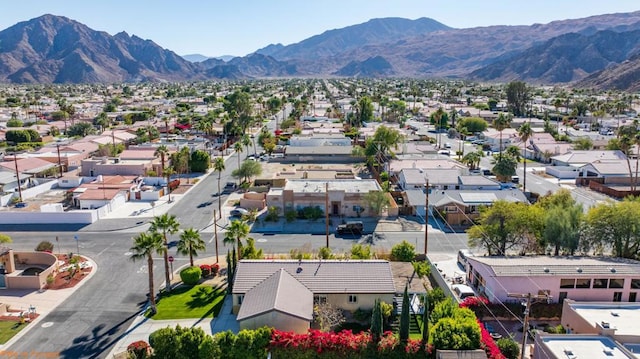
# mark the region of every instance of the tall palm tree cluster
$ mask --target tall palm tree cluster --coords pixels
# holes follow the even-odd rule
[[[176,217],[165,213],[165,214],[155,217],[151,223],[149,231],[141,233],[133,238],[133,247],[129,250],[133,253],[131,259],[135,261],[146,258],[149,278],[149,298],[151,313],[157,312],[154,284],[154,272],[153,255],[158,254],[162,255],[164,260],[165,274],[165,287],[168,293],[171,291],[168,249],[169,249],[168,235],[174,234],[179,232],[179,224]],[[205,243],[202,239],[198,230],[191,228],[183,230],[180,234],[180,238],[177,245],[178,252],[184,255],[188,255],[190,260],[190,266],[194,265],[193,257],[198,255],[198,251],[205,251]]]

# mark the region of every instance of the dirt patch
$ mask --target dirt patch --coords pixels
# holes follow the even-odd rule
[[[64,264],[60,264],[58,271],[53,280],[47,284],[47,289],[54,290],[70,288],[75,286],[87,276],[93,269],[93,267],[88,265],[89,263],[86,259],[82,257],[76,262],[72,263],[73,261],[66,255],[58,255],[58,261],[64,261]]]

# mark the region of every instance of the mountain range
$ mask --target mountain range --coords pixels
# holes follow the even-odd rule
[[[166,81],[295,77],[391,77],[454,78],[504,82],[516,79],[534,83],[570,83],[587,87],[629,89],[636,85],[640,64],[640,12],[610,14],[524,26],[495,26],[455,29],[428,18],[412,20],[397,18],[373,19],[365,23],[327,31],[291,45],[273,44],[262,48],[247,56],[223,60],[199,55],[180,56],[148,40],[122,32],[112,36],[105,32],[97,31],[66,17],[46,15],[16,24],[0,32],[0,82],[21,83],[66,83]]]

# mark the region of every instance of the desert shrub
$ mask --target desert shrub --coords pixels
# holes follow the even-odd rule
[[[279,218],[279,208],[274,206],[270,206],[272,207],[269,207],[267,213],[265,217],[265,221],[272,222],[277,222]]]
[[[287,222],[293,222],[297,217],[297,212],[294,210],[290,210],[285,212],[285,218]]]
[[[202,275],[202,272],[200,268],[196,266],[192,266],[194,267],[189,267],[184,269],[180,272],[180,276],[183,283],[187,285],[194,285],[198,283]]]
[[[42,241],[36,246],[35,251],[43,252],[47,252],[51,253],[54,249],[54,245],[51,242],[47,241]]]

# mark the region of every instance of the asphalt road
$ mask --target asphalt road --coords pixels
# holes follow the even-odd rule
[[[104,358],[129,327],[133,319],[147,303],[148,272],[144,261],[133,262],[128,251],[132,244],[132,237],[148,228],[147,220],[136,218],[102,220],[88,226],[61,224],[56,225],[2,226],[0,230],[11,236],[14,242],[11,247],[17,250],[32,250],[41,240],[55,241],[56,235],[60,240],[55,251],[66,252],[78,252],[93,259],[98,267],[95,275],[74,293],[71,297],[42,319],[38,327],[31,328],[21,339],[6,350],[17,352],[59,352],[61,358],[75,359],[80,358]],[[213,209],[217,208],[217,198],[211,195],[217,191],[217,172],[211,172],[201,183],[186,194],[168,212],[177,216],[182,228],[192,227],[200,230],[209,226],[213,218]],[[157,290],[163,281],[163,259],[159,256],[154,261],[154,278]],[[233,156],[226,161],[226,168],[221,177],[221,184],[232,180],[230,173],[237,167],[237,158]],[[175,257],[174,270],[187,263],[187,259],[172,251]],[[215,246],[211,245],[203,256],[214,256]],[[241,158],[246,157],[247,153],[243,151]],[[79,237],[78,243],[74,239],[74,235]]]

